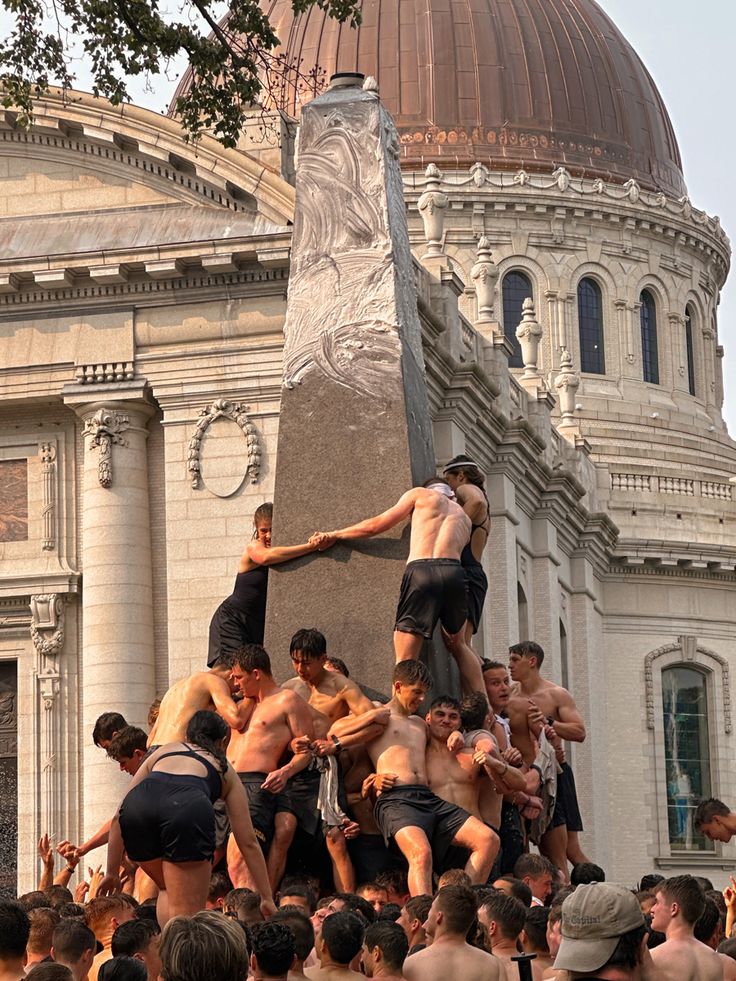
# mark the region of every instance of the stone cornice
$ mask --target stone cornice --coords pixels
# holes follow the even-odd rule
[[[232,286],[247,288],[253,284],[282,283],[284,290],[288,280],[289,234],[277,240],[212,243],[196,243],[167,250],[165,259],[161,257],[165,250],[141,250],[139,256],[126,249],[126,260],[120,263],[112,253],[100,258],[100,265],[94,265],[96,257],[83,254],[73,257],[63,267],[52,269],[17,269],[0,274],[0,320],[6,311],[16,317],[18,306],[39,306],[64,304],[65,313],[70,313],[77,307],[86,308],[103,298],[107,309],[117,302],[129,307],[142,299],[148,304],[161,294],[221,287],[231,295]]]
[[[654,540],[620,539],[616,545],[612,559],[611,572],[642,575],[681,576],[691,578],[701,578],[732,582],[736,579],[736,547],[724,545]]]
[[[181,125],[173,119],[130,104],[115,107],[103,99],[81,92],[52,89],[50,93],[35,101],[33,125],[27,129],[16,126],[16,114],[8,110],[0,118],[0,146],[33,146],[71,154],[90,165],[96,161],[106,167],[120,167],[132,174],[148,173],[152,179],[166,182],[176,196],[235,211],[256,209],[267,217],[285,224],[293,218],[294,190],[278,173],[242,151],[226,148],[205,134],[195,146],[186,143]]]
[[[70,594],[79,592],[81,583],[81,576],[78,572],[68,571],[64,572],[15,574],[4,575],[0,581],[0,601],[13,600],[17,602],[38,593],[49,593]]]
[[[531,210],[535,216],[548,212],[551,219],[559,221],[572,216],[618,224],[627,221],[629,230],[650,231],[660,236],[705,249],[719,263],[724,281],[730,264],[730,242],[717,217],[713,218],[693,207],[688,198],[673,199],[660,192],[656,193],[644,190],[633,180],[621,184],[571,176],[564,168],[558,168],[549,176],[524,171],[510,172],[491,172],[482,163],[475,163],[468,172],[448,171],[442,175],[440,185],[443,192],[460,205],[464,199],[480,205],[486,201],[492,210],[516,209]],[[414,204],[427,187],[428,178],[419,172],[403,172],[405,197]]]

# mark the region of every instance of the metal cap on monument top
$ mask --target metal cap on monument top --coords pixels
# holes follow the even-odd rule
[[[303,108],[298,139],[295,210],[285,333],[283,382],[275,482],[273,536],[274,545],[304,542],[314,531],[340,528],[391,507],[406,490],[433,475],[435,466],[414,279],[399,165],[399,140],[391,117],[380,103],[373,80],[345,74],[332,77],[330,88]],[[393,662],[392,633],[399,587],[408,551],[408,527],[388,533],[271,568],[265,642],[280,678],[286,677],[290,638],[299,627],[314,627],[325,633],[329,651],[344,658],[357,679],[388,691]]]

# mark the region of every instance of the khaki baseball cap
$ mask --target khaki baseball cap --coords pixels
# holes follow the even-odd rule
[[[554,965],[555,969],[584,973],[598,970],[610,959],[621,935],[646,924],[636,897],[624,887],[608,883],[592,883],[579,886],[562,904],[561,929],[562,940]]]

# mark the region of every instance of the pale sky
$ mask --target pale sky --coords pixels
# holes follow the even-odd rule
[[[736,129],[733,124],[731,108],[736,94],[735,77],[736,2],[731,0],[607,0],[598,1],[635,48],[653,76],[671,116],[683,158],[685,179],[693,205],[721,218],[721,223],[732,241],[736,241]],[[719,338],[726,351],[724,360],[725,414],[732,436],[736,437],[736,274],[734,270],[723,292],[719,313]],[[136,103],[158,111],[164,110],[175,87],[174,81],[154,78],[154,91],[146,91],[142,83],[133,81],[130,86],[131,95]],[[84,73],[80,71],[77,87],[84,89]]]

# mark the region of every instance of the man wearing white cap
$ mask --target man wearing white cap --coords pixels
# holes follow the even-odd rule
[[[592,883],[578,886],[562,905],[561,933],[562,939],[554,964],[555,971],[567,970],[570,980],[603,981],[669,981],[653,963],[647,945],[647,928],[637,900],[628,889],[609,883]]]

